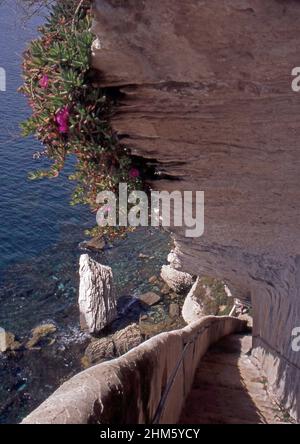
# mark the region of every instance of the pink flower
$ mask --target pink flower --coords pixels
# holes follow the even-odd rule
[[[45,88],[45,90],[48,86],[49,84],[49,77],[47,75],[43,75],[39,81],[39,85],[41,88]]]
[[[69,132],[69,117],[70,115],[69,110],[67,106],[65,106],[57,112],[56,117],[56,122],[58,125],[58,129],[60,133],[65,134]]]
[[[139,177],[140,175],[140,173],[138,169],[136,168],[132,168],[129,173],[130,178],[135,179]]]

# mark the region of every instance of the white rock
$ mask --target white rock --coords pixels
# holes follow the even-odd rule
[[[184,320],[189,324],[198,321],[200,318],[209,314],[216,315],[218,310],[218,306],[212,297],[210,288],[206,284],[205,286],[199,277],[198,277],[186,298],[182,310],[182,315]]]
[[[93,334],[101,331],[104,327],[112,322],[117,316],[116,299],[113,281],[113,274],[110,267],[104,266],[92,259],[86,253],[80,257],[80,267],[79,271],[80,277],[79,303],[80,315],[81,328],[88,331]]]
[[[167,284],[171,289],[177,293],[181,293],[189,290],[193,284],[193,278],[190,274],[182,272],[176,270],[170,266],[168,266],[164,265],[161,270],[161,277]]]

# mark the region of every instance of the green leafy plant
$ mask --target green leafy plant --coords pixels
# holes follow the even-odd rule
[[[44,154],[53,162],[49,171],[37,171],[30,174],[30,179],[49,178],[57,177],[62,170],[68,156],[75,156],[77,160],[75,171],[69,178],[77,182],[71,204],[88,204],[92,210],[97,212],[96,195],[103,190],[117,191],[119,182],[127,182],[130,190],[143,188],[139,170],[133,164],[129,153],[120,145],[109,124],[114,102],[105,89],[93,87],[93,73],[90,66],[91,48],[94,37],[91,32],[91,20],[90,1],[67,0],[50,6],[48,21],[39,30],[41,37],[33,41],[24,55],[23,69],[24,83],[20,90],[28,97],[32,112],[31,116],[22,126],[24,137],[33,134],[41,141],[45,148],[43,152],[37,154],[37,158]],[[124,228],[114,229],[107,227],[100,233],[112,237],[123,233]],[[100,228],[92,230],[91,235],[98,235]]]

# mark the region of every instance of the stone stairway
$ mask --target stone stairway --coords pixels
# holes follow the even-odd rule
[[[187,400],[179,422],[181,424],[274,424],[286,422],[286,418],[277,405],[273,403],[267,393],[264,379],[251,361],[250,354],[252,343],[252,336],[238,335],[229,335],[212,347],[203,359],[196,373],[193,388]]]

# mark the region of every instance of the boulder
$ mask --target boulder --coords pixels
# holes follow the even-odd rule
[[[126,353],[130,350],[136,347],[142,343],[143,339],[139,326],[137,324],[133,324],[120,331],[116,332],[113,336],[113,340],[115,347],[117,357]]]
[[[161,270],[161,277],[170,288],[177,293],[183,293],[188,291],[192,286],[194,281],[192,276],[187,273],[181,272],[173,268],[169,265],[164,265]]]
[[[85,352],[84,361],[84,367],[88,367],[97,363],[99,363],[115,358],[115,350],[111,335],[110,337],[105,337],[94,341],[88,346]]]
[[[92,334],[97,334],[106,326],[116,319],[117,315],[117,307],[115,291],[113,280],[113,276],[112,269],[97,262],[86,254],[81,256],[79,273],[80,277],[79,302],[80,316],[80,321],[82,329]]]
[[[209,315],[217,315],[219,308],[218,304],[214,298],[211,289],[208,285],[204,284],[201,278],[197,278],[195,283],[186,298],[182,310],[182,315],[184,320],[189,324],[198,321],[201,317]]]
[[[120,331],[119,331],[113,335],[97,340],[93,341],[87,348],[85,353],[84,362],[85,366],[91,365],[115,358],[124,354],[141,344],[143,340],[139,326],[137,324],[133,324]]]

